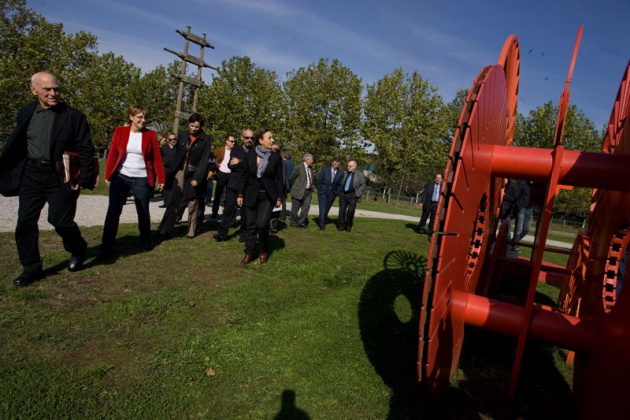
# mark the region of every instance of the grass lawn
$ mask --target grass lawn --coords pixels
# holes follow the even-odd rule
[[[444,399],[434,402],[416,382],[418,319],[428,244],[426,237],[413,233],[416,223],[388,220],[358,219],[351,234],[337,232],[332,225],[320,232],[312,222],[308,229],[284,229],[272,239],[272,251],[268,264],[238,265],[244,248],[235,237],[228,242],[214,243],[211,230],[192,240],[178,237],[163,242],[152,252],[141,251],[136,225],[121,225],[115,256],[104,258],[90,257],[84,270],[73,274],[64,269],[67,257],[55,232],[42,232],[40,242],[47,277],[29,288],[15,289],[10,282],[20,271],[12,233],[0,234],[0,418],[308,418],[334,419],[429,418],[562,418],[571,414],[571,369],[563,365],[565,351],[535,342],[527,348],[517,399],[511,402],[505,395],[515,345],[513,340],[478,331],[468,331],[459,368]],[[100,239],[101,227],[81,229],[93,253]],[[178,225],[176,234],[184,236],[185,225]]]

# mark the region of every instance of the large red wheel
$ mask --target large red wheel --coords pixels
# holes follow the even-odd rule
[[[455,137],[446,171],[446,191],[438,204],[440,211],[436,223],[443,234],[434,236],[431,245],[421,313],[421,337],[419,351],[419,374],[429,385],[432,394],[437,395],[447,386],[459,360],[464,330],[463,312],[466,308],[453,299],[453,291],[474,292],[478,282],[489,236],[496,226],[496,210],[499,205],[502,182],[491,177],[491,146],[496,144],[507,145],[508,123],[511,115],[507,105],[506,73],[502,65],[487,66],[481,71],[471,89]]]

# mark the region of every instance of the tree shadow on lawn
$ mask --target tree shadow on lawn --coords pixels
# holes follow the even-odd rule
[[[424,384],[418,383],[417,374],[419,331],[419,321],[426,264],[426,258],[409,252],[401,251],[392,251],[384,259],[384,270],[369,278],[362,292],[359,304],[359,327],[366,354],[376,371],[392,392],[388,418],[430,418],[477,419],[487,416],[491,418],[511,418],[537,416],[534,418],[570,418],[573,413],[571,392],[566,382],[554,364],[552,347],[542,344],[529,344],[524,358],[516,401],[511,401],[506,394],[514,351],[514,340],[483,331],[467,330],[458,372],[441,399],[435,400],[431,398]]]

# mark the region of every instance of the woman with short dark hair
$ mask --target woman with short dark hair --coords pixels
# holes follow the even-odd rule
[[[272,148],[274,141],[272,133],[269,129],[261,129],[256,133],[254,150],[246,155],[241,185],[237,200],[237,205],[243,208],[246,216],[247,224],[245,228],[245,254],[240,265],[245,265],[253,260],[257,234],[259,239],[260,251],[260,263],[264,264],[268,258],[269,224],[273,208],[281,205],[284,192],[283,183],[282,159],[278,153],[273,153]]]

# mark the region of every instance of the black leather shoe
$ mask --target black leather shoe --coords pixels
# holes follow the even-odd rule
[[[351,226],[347,226],[346,229],[347,232],[351,232]]]
[[[213,235],[213,238],[218,242],[226,241],[227,240],[227,236],[223,235],[221,235],[217,233]]]
[[[340,231],[344,231],[347,229],[344,227],[339,226],[338,228],[337,226],[337,230]]]
[[[72,255],[70,259],[67,267],[69,272],[75,272],[81,270],[83,267],[84,262],[85,258],[85,255]]]
[[[13,281],[14,286],[19,287],[24,287],[28,286],[33,283],[33,282],[43,278],[44,276],[43,270],[39,269],[40,270],[29,271],[25,271],[17,277]]]

